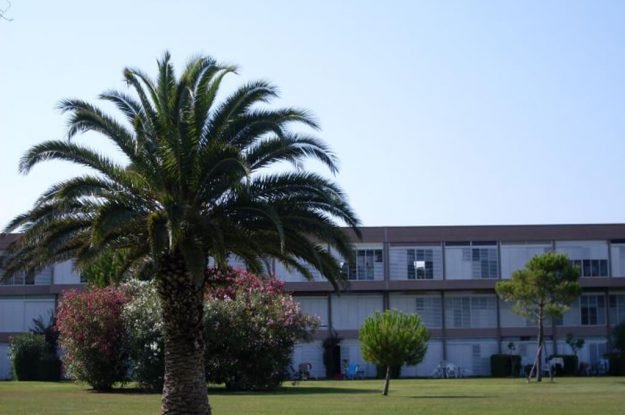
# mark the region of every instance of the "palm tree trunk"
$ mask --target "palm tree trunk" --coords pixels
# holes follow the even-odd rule
[[[211,415],[211,410],[208,400],[204,361],[204,343],[202,327],[203,309],[203,284],[196,284],[188,272],[181,253],[167,254],[161,259],[157,285],[161,304],[164,327],[165,359],[165,373],[162,400],[162,415]]]
[[[384,396],[387,396],[388,394],[390,379],[391,368],[390,365],[388,365],[386,370],[385,381],[383,393]]]

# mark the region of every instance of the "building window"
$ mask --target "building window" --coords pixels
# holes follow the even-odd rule
[[[587,240],[585,241],[556,241],[556,251],[567,255],[573,264],[579,268],[581,277],[606,277],[609,275],[608,264],[608,245],[607,241],[597,241]]]
[[[621,294],[622,295],[609,295],[609,320],[612,325],[616,325],[625,320],[625,295]]]
[[[407,255],[407,279],[434,279],[434,253],[432,249],[407,249],[406,253]]]
[[[446,323],[449,328],[481,328],[496,327],[497,316],[496,307],[496,296],[466,296],[464,297],[449,297],[445,300],[446,308]]]
[[[373,280],[382,275],[383,271],[383,251],[380,249],[362,249],[356,251],[355,258],[343,266],[347,266],[347,274],[349,280]]]
[[[441,298],[436,296],[422,296],[416,298],[416,313],[419,314],[423,321],[424,325],[428,328],[440,328],[442,321]]]
[[[497,252],[496,248],[463,248],[463,261],[470,261],[472,264],[472,277],[477,279],[482,278],[486,279],[497,278]]]
[[[494,279],[498,278],[498,250],[497,245],[493,242],[475,242],[471,243],[467,242],[462,245],[453,242],[451,243],[446,243],[445,252],[445,256],[447,279]]]
[[[582,260],[572,260],[571,263],[579,269],[581,277],[604,277],[608,275],[608,261],[605,259],[584,259]]]
[[[605,299],[603,295],[582,295],[580,299],[581,325],[601,325],[605,324]]]

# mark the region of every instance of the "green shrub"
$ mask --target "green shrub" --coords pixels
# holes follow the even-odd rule
[[[65,292],[62,300],[58,307],[57,322],[60,336],[59,340],[64,350],[63,359],[67,373],[70,377],[87,383],[98,391],[109,390],[115,382],[126,380],[128,371],[128,353],[126,343],[127,339],[121,314],[125,303],[129,300],[128,295],[120,290],[113,288],[101,289],[96,288],[83,292],[73,291]]]
[[[17,334],[12,338],[10,343],[13,374],[17,380],[24,381],[40,380],[40,367],[42,358],[45,354],[45,340],[44,336],[30,333]]]
[[[614,376],[625,376],[625,353],[618,353],[608,353],[603,356],[608,359],[609,363],[609,375]]]
[[[131,364],[131,379],[139,383],[142,388],[155,391],[162,391],[164,380],[164,349],[163,326],[160,305],[160,301],[153,282],[132,281],[126,284],[125,288],[132,298],[124,307],[122,314],[128,337],[128,342]]]
[[[287,371],[291,361],[291,355],[296,342],[309,339],[312,330],[316,329],[319,320],[301,312],[299,306],[290,295],[283,291],[283,283],[275,278],[262,278],[241,270],[229,269],[226,273],[212,270],[205,305],[205,359],[207,378],[210,382],[224,383],[229,390],[269,390],[277,388],[287,377]]]
[[[521,365],[521,355],[503,354],[493,354],[490,359],[491,365],[491,376],[496,377],[505,377],[516,376],[520,373]]]
[[[612,329],[612,341],[613,345],[616,349],[622,353],[625,353],[625,321],[622,321]]]
[[[40,360],[39,371],[39,380],[46,381],[60,381],[62,376],[62,363],[60,359],[56,355],[48,353],[44,353]]]

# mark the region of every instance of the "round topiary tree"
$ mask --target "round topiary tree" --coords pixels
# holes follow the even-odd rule
[[[429,334],[418,314],[408,314],[395,310],[387,310],[383,313],[377,312],[365,320],[359,331],[359,337],[362,355],[364,360],[386,368],[386,372],[383,395],[388,395],[391,372],[392,368],[405,364],[416,365],[422,361],[427,351],[427,343],[429,339]]]

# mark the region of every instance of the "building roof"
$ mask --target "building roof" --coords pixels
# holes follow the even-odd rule
[[[508,241],[513,242],[534,241],[569,240],[625,240],[625,224],[573,224],[551,225],[498,225],[476,226],[419,226],[361,227],[363,237],[361,242],[385,242],[396,243],[417,242],[421,243],[430,242],[455,241]]]

